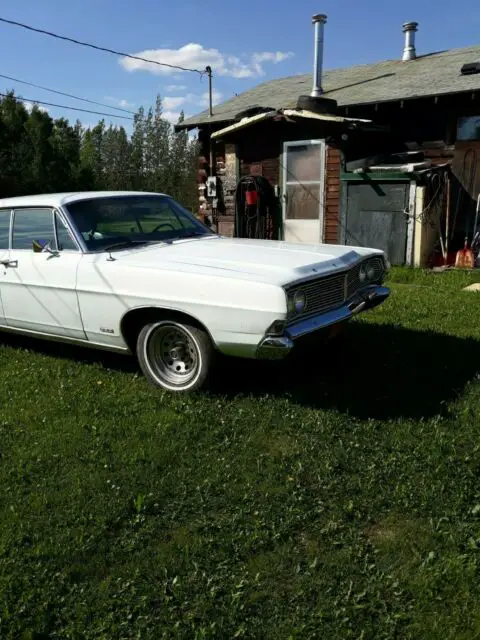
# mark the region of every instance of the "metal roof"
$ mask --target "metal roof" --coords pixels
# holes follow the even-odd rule
[[[466,48],[453,49],[420,56],[413,61],[391,60],[372,64],[352,66],[348,68],[327,70],[324,74],[322,82],[326,97],[336,100],[341,107],[449,94],[459,92],[480,90],[480,74],[462,76],[460,72],[462,65],[471,62],[480,61],[480,45]],[[209,118],[208,109],[185,120],[177,129],[194,127],[205,124],[232,121],[239,112],[253,105],[258,105],[275,109],[296,107],[298,95],[310,93],[312,84],[312,74],[305,74],[278,79],[263,83],[215,107],[213,116]]]
[[[225,127],[212,133],[211,138],[219,138],[225,135],[250,126],[258,122],[277,117],[295,117],[319,120],[327,122],[333,122],[339,124],[349,123],[354,124],[367,123],[371,123],[371,121],[332,115],[328,114],[319,114],[307,110],[287,109],[274,110],[243,118],[239,121]]]

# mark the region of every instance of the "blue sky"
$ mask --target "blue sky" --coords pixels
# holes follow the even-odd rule
[[[417,39],[418,54],[444,49],[479,44],[480,6],[477,0],[449,3],[444,0],[407,0],[397,3],[380,0],[341,0],[301,0],[292,3],[285,0],[261,0],[247,5],[227,0],[205,0],[198,2],[183,0],[67,0],[23,0],[19,2],[1,3],[0,16],[125,52],[192,67],[212,66],[214,71],[214,89],[217,100],[224,100],[268,79],[311,71],[313,39],[311,17],[313,13],[326,13],[329,19],[325,29],[325,68],[331,68],[401,57],[403,37],[400,27],[405,20],[417,20],[420,24]],[[182,108],[188,116],[204,109],[208,82],[197,74],[137,68],[142,65],[126,63],[111,54],[98,52],[0,23],[0,73],[107,104],[121,105],[134,111],[140,106],[150,107],[158,92],[164,100],[166,116],[173,121]],[[95,109],[96,107],[0,78],[1,90],[12,89],[23,97]],[[63,116],[73,121],[78,117],[86,125],[96,124],[98,116],[48,107],[53,117]],[[106,118],[108,122],[129,125],[128,121]]]

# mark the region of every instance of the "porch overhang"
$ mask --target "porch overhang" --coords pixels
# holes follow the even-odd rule
[[[371,120],[352,118],[327,114],[321,114],[306,110],[284,108],[282,109],[274,110],[261,113],[246,117],[235,123],[216,131],[211,134],[211,139],[217,139],[246,128],[258,123],[274,119],[295,122],[296,118],[300,118],[321,121],[327,123],[343,125],[360,126],[364,125],[369,126],[374,126]]]

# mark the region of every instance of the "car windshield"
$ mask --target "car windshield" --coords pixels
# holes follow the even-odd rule
[[[134,244],[143,244],[153,242],[162,242],[198,236],[212,235],[213,231],[196,219],[194,215],[168,195],[138,195],[100,197],[82,200],[68,204],[66,208],[89,250],[93,251],[120,248]]]

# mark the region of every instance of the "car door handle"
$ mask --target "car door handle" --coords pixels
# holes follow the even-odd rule
[[[18,266],[18,262],[19,261],[15,260],[3,259],[5,260],[0,260],[0,264],[6,267],[9,267],[14,268]]]

